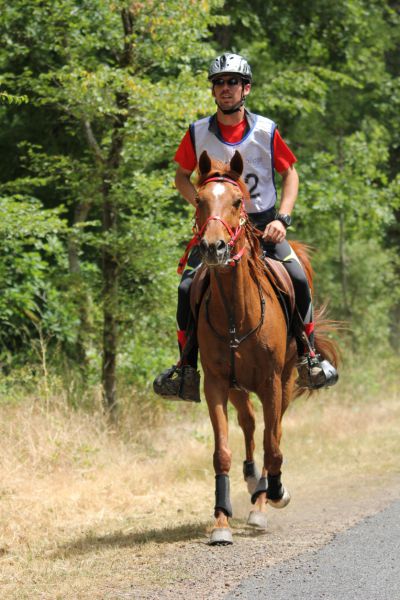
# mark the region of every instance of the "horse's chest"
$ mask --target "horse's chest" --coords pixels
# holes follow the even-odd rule
[[[233,375],[235,379],[243,389],[250,391],[256,391],[262,380],[269,377],[277,367],[279,362],[278,356],[283,360],[284,355],[282,351],[277,352],[277,348],[271,348],[266,338],[255,331],[252,337],[239,344],[237,348],[232,349],[227,336],[225,340],[213,338],[211,342],[207,336],[200,336],[199,343],[202,363],[204,371],[211,373],[216,377],[231,380]]]

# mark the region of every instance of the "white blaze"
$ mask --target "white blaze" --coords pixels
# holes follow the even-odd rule
[[[226,189],[224,184],[220,183],[216,183],[214,186],[213,191],[213,195],[218,196],[216,197],[222,196]]]

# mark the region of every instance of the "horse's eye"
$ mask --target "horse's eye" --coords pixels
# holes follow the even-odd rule
[[[238,208],[240,207],[242,203],[242,199],[240,198],[238,199],[236,199],[233,203],[233,207],[237,209]]]

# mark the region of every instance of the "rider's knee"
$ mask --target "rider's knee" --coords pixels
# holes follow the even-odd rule
[[[185,278],[187,279],[182,279],[178,286],[178,295],[186,297],[190,294],[190,288],[192,281],[190,278]]]

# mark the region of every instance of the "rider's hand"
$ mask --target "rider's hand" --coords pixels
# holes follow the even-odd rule
[[[282,242],[286,237],[286,229],[283,223],[278,220],[274,220],[267,225],[262,236],[267,242],[278,243]]]

